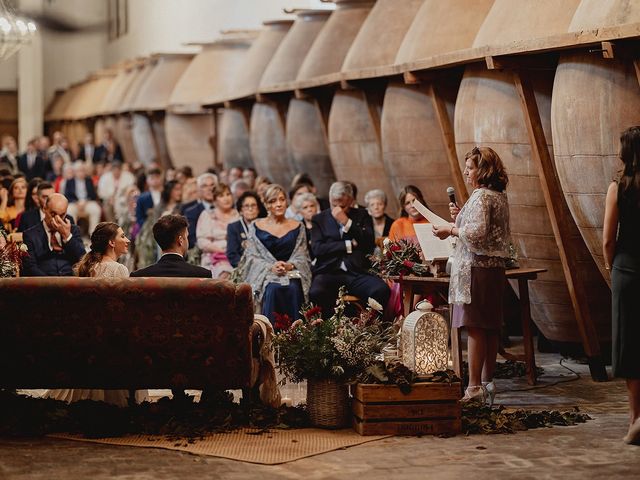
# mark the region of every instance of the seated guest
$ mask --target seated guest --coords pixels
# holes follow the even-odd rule
[[[320,205],[320,209],[324,210],[330,207],[330,203],[327,199],[319,197],[317,193],[317,189],[311,177],[308,173],[298,173],[293,179],[290,184],[292,189],[299,184],[304,184],[308,186],[310,192],[315,195]]]
[[[193,177],[194,177],[192,168],[189,166],[184,166],[176,170],[176,178],[180,183],[184,185],[189,179],[193,179]]]
[[[234,200],[237,201],[242,194],[250,190],[249,185],[241,178],[231,183],[230,189]]]
[[[82,257],[86,252],[80,234],[80,229],[66,218],[68,205],[67,199],[61,194],[53,193],[46,202],[44,209],[44,217],[43,221],[25,231],[23,238],[28,250],[28,255],[23,259],[24,276],[73,276],[73,267]]]
[[[76,161],[73,165],[74,177],[65,181],[64,194],[69,202],[68,212],[77,222],[79,217],[87,217],[89,222],[89,234],[91,234],[99,222],[102,214],[102,210],[100,205],[97,201],[97,192],[91,179],[87,175],[87,171],[84,162],[80,161]]]
[[[63,172],[65,164],[63,159],[59,154],[55,154],[50,156],[48,162],[50,162],[50,167],[46,173],[45,180],[48,181],[54,185],[54,189],[56,189],[56,193],[60,193],[59,188],[61,182],[63,178]]]
[[[233,167],[229,169],[228,174],[227,182],[223,182],[228,185],[232,185],[235,181],[241,179],[243,174],[243,169],[239,167]]]
[[[383,280],[367,273],[370,266],[367,256],[373,252],[375,246],[372,219],[365,209],[352,208],[354,199],[351,185],[346,182],[335,182],[330,189],[329,195],[332,208],[323,211],[312,218],[312,250],[317,259],[313,269],[314,277],[309,294],[311,301],[323,308],[323,315],[330,316],[333,311],[339,288],[344,285],[349,293],[363,299],[372,298],[383,306],[387,304],[390,293],[389,288]]]
[[[414,200],[418,200],[424,205],[428,207],[424,199],[422,192],[416,187],[412,185],[408,185],[401,190],[399,195],[400,211],[400,218],[396,219],[391,226],[389,233],[389,239],[396,241],[402,239],[412,240],[417,243],[417,237],[413,225],[417,223],[430,223],[418,211],[413,205]]]
[[[154,206],[159,204],[161,199],[161,194],[163,186],[162,171],[156,167],[148,171],[146,176],[145,183],[148,190],[140,194],[137,201],[136,208],[136,221],[139,227],[141,228],[147,218],[149,212]]]
[[[43,179],[39,177],[35,177],[28,181],[27,191],[27,195],[25,203],[25,211],[27,211],[39,208],[37,193],[37,188],[40,183],[43,182]]]
[[[197,177],[198,196],[197,201],[190,204],[183,205],[182,209],[182,213],[187,219],[189,223],[189,249],[196,247],[196,229],[198,220],[202,211],[213,209],[213,192],[218,183],[218,179],[215,174],[206,172]]]
[[[124,168],[123,162],[115,161],[106,167],[106,171],[99,177],[97,188],[97,192],[98,196],[102,201],[105,217],[112,221],[115,217],[115,206],[119,198],[123,196],[128,187],[135,183],[135,177],[129,170]]]
[[[276,314],[286,314],[292,319],[296,319],[300,308],[307,298],[311,279],[311,273],[304,226],[297,221],[284,217],[287,206],[286,193],[280,185],[271,185],[264,194],[268,213],[267,218],[257,220],[249,226],[249,238],[246,251],[245,281],[251,285],[257,300],[262,302],[262,313],[275,325]]]
[[[91,165],[95,163],[99,163],[96,154],[97,149],[94,142],[94,138],[92,133],[89,132],[85,134],[82,144],[78,145],[78,152],[77,159],[83,161],[88,165]]]
[[[236,222],[230,223],[227,228],[227,241],[226,254],[230,264],[234,267],[237,267],[244,252],[246,243],[248,238],[249,226],[257,218],[261,218],[266,216],[266,211],[257,194],[250,191],[242,194],[236,203],[236,208],[239,213],[241,218]]]
[[[188,222],[184,216],[171,214],[162,217],[154,224],[153,229],[154,238],[162,251],[162,255],[157,263],[131,273],[130,277],[184,277],[211,278],[211,271],[207,269],[187,263],[184,257],[188,248]]]
[[[249,168],[245,168],[242,175],[242,179],[246,182],[250,189],[253,190],[255,187],[257,177],[257,173],[255,169],[251,167],[247,167]]]
[[[263,203],[264,203],[264,193],[268,187],[271,183],[271,182],[267,177],[259,176],[258,176],[254,184],[255,188],[254,189],[260,198]]]
[[[311,231],[313,226],[312,219],[320,210],[319,204],[316,197],[313,193],[304,193],[295,197],[295,210],[299,212],[302,217],[302,222],[305,227],[305,231],[307,239],[307,245],[310,257],[312,261],[315,259],[311,247]]]
[[[240,219],[238,212],[234,209],[233,198],[229,188],[226,184],[220,183],[213,192],[214,209],[202,212],[198,220],[196,229],[197,245],[202,252],[201,265],[211,270],[214,278],[220,278],[225,279],[229,277],[233,269],[226,255],[227,237],[227,228],[229,224]]]
[[[289,196],[290,204],[285,215],[287,218],[291,218],[302,222],[302,216],[300,212],[296,208],[298,204],[296,200],[298,196],[313,192],[310,185],[305,183],[298,183],[291,188],[289,192]]]
[[[15,138],[9,135],[7,135],[2,138],[2,149],[0,152],[0,168],[8,169],[12,175],[18,174],[18,147]]]
[[[0,223],[2,223],[6,231],[10,233],[17,230],[16,224],[18,216],[22,214],[25,210],[28,184],[24,177],[19,177],[12,181],[8,189],[6,189],[0,186]]]
[[[37,139],[33,139],[28,142],[26,152],[18,158],[18,169],[25,174],[28,181],[36,177],[45,178],[48,172],[47,163],[40,154],[37,149]]]
[[[117,142],[114,137],[113,131],[109,129],[105,131],[103,143],[96,147],[93,157],[93,162],[103,162],[108,163],[114,161],[124,162],[124,158],[120,146]]]
[[[193,178],[186,178],[183,183],[178,180],[183,186],[182,194],[181,209],[183,212],[185,208],[184,205],[189,204],[189,206],[194,206],[198,199],[197,179]]]
[[[366,193],[364,199],[367,210],[373,220],[375,239],[383,238],[388,237],[392,225],[394,221],[390,216],[385,213],[387,205],[387,198],[385,192],[379,189],[374,189]]]
[[[71,154],[68,148],[68,142],[61,131],[55,131],[52,137],[52,143],[47,152],[49,159],[55,155],[59,155],[63,160],[64,164],[70,164],[72,160],[71,158]]]
[[[36,196],[37,208],[25,211],[21,216],[17,231],[22,232],[41,222],[45,218],[44,210],[44,206],[48,198],[55,192],[52,184],[48,182],[41,182],[36,189]],[[72,219],[69,215],[67,218]]]

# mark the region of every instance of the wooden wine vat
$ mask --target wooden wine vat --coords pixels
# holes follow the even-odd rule
[[[288,156],[285,135],[285,114],[286,104],[274,102],[261,102],[253,105],[251,117],[250,142],[251,154],[258,174],[266,177],[273,182],[282,185],[286,190],[295,174],[294,168]]]
[[[587,29],[595,29],[605,27],[622,25],[634,23],[640,23],[640,5],[637,1],[621,0],[582,0],[576,10],[571,22],[569,29],[570,32],[574,32]]]
[[[250,121],[250,147],[253,163],[258,173],[287,188],[296,172],[287,152],[286,139],[286,114],[289,102],[289,94],[275,98],[262,98],[253,106]],[[296,12],[296,18],[265,70],[260,81],[259,92],[278,90],[280,84],[286,84],[294,81],[302,63],[317,36],[331,14],[330,10],[301,10]]]
[[[329,107],[329,101],[325,99],[318,100],[313,98],[303,99],[292,98],[289,104],[286,122],[286,142],[288,155],[292,164],[289,181],[298,173],[308,173],[312,179],[319,195],[324,197],[328,195],[329,187],[336,180],[329,154],[324,109],[327,111]]]
[[[280,86],[294,81],[303,62],[316,38],[324,26],[332,12],[328,10],[301,10],[296,12],[296,19],[271,59],[260,80],[259,92],[266,92],[279,91]]]
[[[529,0],[496,0],[481,27],[474,41],[474,47],[479,47],[487,45],[500,45],[525,40],[565,33],[581,0],[537,0],[533,3]]]
[[[471,47],[480,28],[495,0],[457,0],[453,2],[444,2],[440,0],[425,0],[415,16],[414,20],[406,34],[396,56],[396,63],[400,64],[427,58],[448,52],[465,49]]]
[[[255,95],[265,72],[273,57],[292,26],[294,20],[276,20],[263,22],[263,27],[258,36],[247,53],[243,66],[238,73],[236,80],[236,84],[230,94],[230,99],[243,98]],[[289,64],[292,59],[287,59]]]
[[[249,127],[249,118],[250,112],[249,107],[241,106],[228,106],[219,110],[217,136],[218,142],[217,151],[219,160],[225,169],[236,167],[246,168],[253,167],[253,162],[251,157]]]
[[[424,0],[378,0],[375,4],[359,31],[346,56],[342,66],[342,72],[353,72],[357,75],[357,71],[392,65],[405,36]],[[425,43],[423,38],[420,43]]]
[[[445,219],[448,214],[448,198],[446,194],[447,187],[455,185],[442,138],[441,131],[432,98],[427,87],[420,85],[406,85],[400,82],[391,82],[387,88],[382,109],[381,132],[384,165],[393,189],[396,194],[405,186],[411,184],[417,186],[422,192],[430,208]],[[442,92],[449,118],[453,119],[453,107],[457,90],[457,82],[452,82]]]
[[[139,162],[133,139],[133,126],[131,117],[128,115],[120,115],[116,117],[113,131],[115,139],[119,143],[125,161],[132,164]]]
[[[609,280],[609,276],[604,267],[604,259],[602,255],[602,233],[606,191],[622,165],[618,158],[620,134],[628,127],[640,124],[640,89],[637,76],[632,63],[602,58],[596,55],[576,54],[562,57],[559,63],[554,84],[552,112],[553,138],[556,167],[567,203],[584,239],[604,278]]]
[[[358,202],[363,205],[366,192],[373,189],[381,189],[387,194],[388,206],[387,211],[395,216],[398,209],[397,192],[393,187],[382,160],[382,149],[380,141],[380,120],[384,88],[379,92],[367,94],[362,90],[346,90],[336,92],[331,107],[328,126],[330,155],[334,172],[338,179],[354,181],[358,187]]]
[[[302,87],[313,85],[318,78],[339,72],[347,54],[360,29],[370,12],[375,2],[371,0],[335,0],[336,8],[317,37],[302,64],[296,78],[296,84]]]
[[[128,108],[132,111],[139,112],[132,116],[133,128],[132,133],[137,156],[143,164],[147,165],[152,161],[157,161],[165,168],[171,167],[172,163],[167,150],[164,134],[164,113],[169,103],[169,98],[176,84],[193,58],[193,54],[156,54],[150,58],[149,71]]]
[[[520,266],[527,268],[544,268],[548,270],[530,284],[530,297],[533,319],[546,337],[553,340],[577,342],[581,340],[551,223],[549,217],[520,102],[511,72],[487,71],[483,66],[467,67],[460,87],[455,114],[455,133],[461,168],[464,164],[464,154],[477,145],[490,146],[496,150],[505,164],[509,177],[508,193],[512,237],[519,255]],[[589,294],[589,308],[601,340],[610,336],[610,319],[607,287],[599,277],[576,228],[571,225],[571,247],[577,253],[580,271],[579,277]],[[551,151],[551,95],[553,80],[553,70],[527,74],[533,83],[545,134]]]
[[[215,134],[214,118],[211,112],[196,114],[179,114],[167,112],[164,125],[167,142],[167,146],[175,168],[190,166],[193,170],[194,174],[198,175],[215,166],[215,158],[212,144]]]

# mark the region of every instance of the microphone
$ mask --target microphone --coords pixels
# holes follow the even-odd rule
[[[453,187],[449,186],[447,189],[447,193],[449,198],[450,203],[452,203],[457,206],[457,205],[455,197],[455,191]]]

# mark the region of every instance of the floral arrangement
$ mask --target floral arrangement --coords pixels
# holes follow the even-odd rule
[[[275,327],[279,331],[273,342],[279,362],[280,369],[286,379],[293,382],[299,382],[305,379],[334,379],[344,382],[355,381],[379,356],[383,346],[389,342],[393,335],[393,330],[384,326],[380,321],[382,309],[377,310],[374,301],[358,317],[350,317],[345,313],[344,288],[341,288],[334,313],[329,319],[323,319],[320,307],[309,304],[304,306],[300,311],[301,317],[293,322],[287,315],[277,315]]]
[[[28,254],[27,247],[25,243],[18,244],[12,241],[7,241],[3,235],[0,244],[4,243],[4,246],[0,246],[0,278],[16,277],[21,266],[23,257]]]
[[[426,276],[429,274],[429,266],[423,262],[420,249],[415,243],[405,239],[401,239],[397,241],[392,241],[386,240],[382,252],[368,256],[371,262],[371,273],[384,278],[392,276],[403,276],[407,275]]]

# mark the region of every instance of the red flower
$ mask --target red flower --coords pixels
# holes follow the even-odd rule
[[[415,263],[408,260],[404,260],[402,263],[404,266],[410,269],[412,269],[414,267]]]
[[[392,252],[389,250],[387,250],[385,256],[386,254],[386,258],[390,259],[392,256]]]
[[[304,315],[307,320],[311,320],[312,319],[316,316],[321,314],[322,310],[320,306],[315,306],[305,311]]]
[[[275,329],[280,330],[287,330],[291,327],[292,322],[291,318],[286,314],[280,314],[276,312],[274,312],[275,322]]]
[[[389,247],[389,251],[390,250],[394,252],[400,251],[403,248],[399,245],[397,244],[393,244]]]

